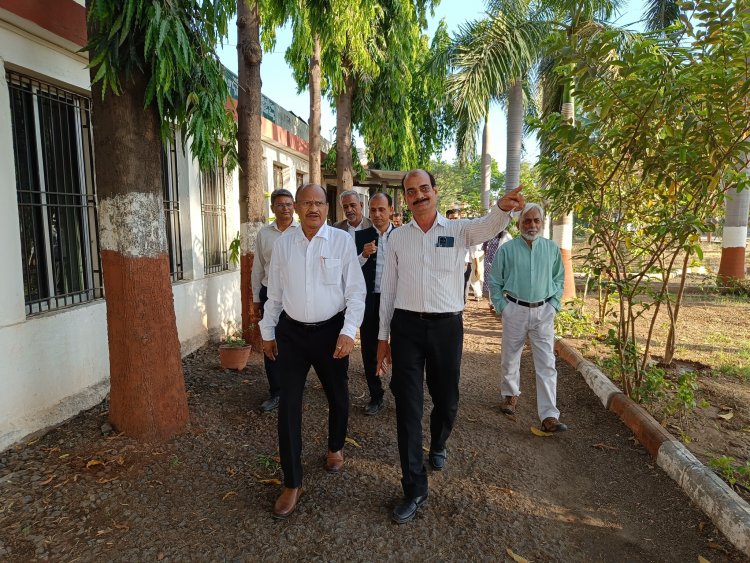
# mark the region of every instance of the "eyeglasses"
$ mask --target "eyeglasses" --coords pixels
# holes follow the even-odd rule
[[[432,190],[432,186],[428,185],[423,185],[418,188],[410,188],[405,190],[406,197],[415,197],[419,191],[423,194],[428,194]]]
[[[273,207],[276,207],[284,209],[290,209],[294,207],[294,203],[282,203],[278,202],[273,204]]]
[[[302,207],[306,209],[312,208],[314,206],[320,208],[321,208],[327,205],[327,202],[325,201],[307,200],[309,201],[302,201],[298,202],[301,206]]]

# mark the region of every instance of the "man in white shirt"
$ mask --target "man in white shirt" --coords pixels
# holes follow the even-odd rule
[[[327,203],[325,190],[317,184],[306,184],[297,193],[295,207],[300,220],[299,228],[287,230],[274,244],[268,280],[268,298],[260,324],[264,354],[271,360],[277,362],[277,369],[282,373],[278,422],[279,449],[284,478],[284,487],[274,506],[274,518],[286,518],[294,511],[302,492],[301,436],[302,398],[306,377],[310,367],[314,367],[329,402],[328,450],[324,469],[332,473],[340,472],[344,463],[343,449],[347,431],[349,405],[348,382],[348,362],[357,328],[361,324],[365,305],[365,285],[352,238],[341,231],[326,225]]]
[[[250,317],[251,322],[258,323],[262,317],[262,309],[267,299],[268,273],[274,243],[287,228],[298,226],[294,219],[294,202],[292,194],[287,189],[276,189],[270,195],[271,208],[276,218],[274,222],[262,228],[258,233],[256,240],[256,251],[254,255],[251,279],[253,298],[253,304]],[[269,385],[269,398],[260,405],[261,411],[266,412],[272,411],[278,407],[280,387],[279,374],[275,363],[264,357],[264,365]]]
[[[359,194],[353,190],[347,190],[340,194],[339,199],[346,217],[344,220],[334,223],[334,227],[349,232],[353,239],[356,232],[371,227],[373,222],[363,216],[363,204],[360,200]]]
[[[462,311],[464,306],[463,277],[466,249],[493,237],[509,223],[511,210],[522,208],[524,203],[519,187],[506,194],[483,218],[450,220],[437,213],[437,188],[434,177],[425,170],[411,170],[402,179],[407,204],[414,219],[393,232],[389,239],[381,290],[379,339],[377,363],[381,374],[392,361],[393,369],[390,386],[395,398],[397,419],[397,438],[401,465],[404,500],[393,511],[392,520],[400,524],[411,521],[428,496],[427,475],[422,450],[423,383],[425,376],[433,404],[430,420],[431,435],[429,461],[434,470],[443,470],[447,456],[446,443],[454,424],[458,407],[460,369],[463,339]]]
[[[355,232],[355,242],[367,289],[367,294],[364,317],[360,330],[361,351],[365,375],[371,399],[365,410],[367,415],[375,415],[383,408],[384,387],[377,373],[377,354],[379,323],[380,288],[388,239],[394,227],[388,219],[393,210],[392,197],[386,193],[376,193],[370,199],[369,204],[370,216],[373,222],[373,227]]]

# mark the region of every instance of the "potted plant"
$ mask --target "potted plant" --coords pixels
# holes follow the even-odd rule
[[[231,323],[226,337],[219,347],[220,362],[222,369],[232,369],[241,370],[245,368],[247,364],[251,350],[251,345],[246,342],[242,337],[241,331],[233,330]]]

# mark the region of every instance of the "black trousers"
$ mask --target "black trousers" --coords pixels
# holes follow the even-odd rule
[[[428,489],[426,468],[424,464],[422,422],[424,401],[423,380],[425,372],[428,389],[433,403],[430,419],[430,449],[436,451],[444,449],[455,422],[458,407],[460,370],[463,342],[463,319],[461,314],[439,319],[425,319],[397,309],[394,313],[391,325],[392,378],[390,386],[395,398],[396,408],[398,446],[402,473],[402,485],[405,496],[412,497],[426,494]]]
[[[343,312],[336,316],[331,322],[319,327],[304,327],[297,324],[282,313],[276,329],[276,339],[278,348],[277,369],[282,374],[278,420],[279,448],[285,487],[296,488],[302,485],[302,465],[301,461],[302,447],[301,431],[302,417],[302,401],[305,382],[310,366],[314,367],[327,398],[329,406],[328,425],[328,448],[332,451],[338,451],[343,448],[346,436],[349,410],[348,373],[349,358],[333,359],[336,343],[344,321]]]
[[[269,360],[264,354],[264,365],[269,385],[269,393],[271,397],[279,396],[280,391],[280,380],[276,361]],[[262,285],[259,293],[261,308],[262,311],[265,304],[268,299],[267,294],[267,287]]]
[[[361,351],[365,375],[369,391],[371,401],[381,401],[384,395],[384,391],[381,378],[376,375],[377,367],[377,355],[379,324],[380,293],[372,293],[367,295],[365,306],[364,318],[360,329]]]
[[[464,301],[466,304],[467,290],[467,286],[469,281],[471,277],[472,267],[472,263],[468,262],[465,269],[464,276]]]

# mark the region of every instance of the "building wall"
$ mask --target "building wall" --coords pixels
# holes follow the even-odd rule
[[[65,40],[55,41],[36,24],[7,16],[8,0],[0,0],[6,3],[0,6],[0,67],[4,70],[0,82],[0,264],[0,358],[0,451],[36,431],[57,424],[98,403],[106,396],[109,386],[106,303],[102,300],[26,317],[9,92],[4,72],[6,68],[85,94],[89,93],[89,77],[85,58],[65,46]],[[231,265],[229,271],[204,275],[202,220],[200,190],[200,170],[188,151],[177,150],[177,174],[179,186],[183,279],[172,285],[179,338],[183,355],[190,353],[212,338],[218,338],[240,321],[240,272]],[[306,156],[294,148],[285,149],[277,140],[265,139],[264,155],[272,186],[272,163],[277,162],[289,170],[283,187],[296,192],[296,171],[302,170],[308,179]],[[239,203],[237,172],[226,179],[226,230],[228,244],[239,230]]]

